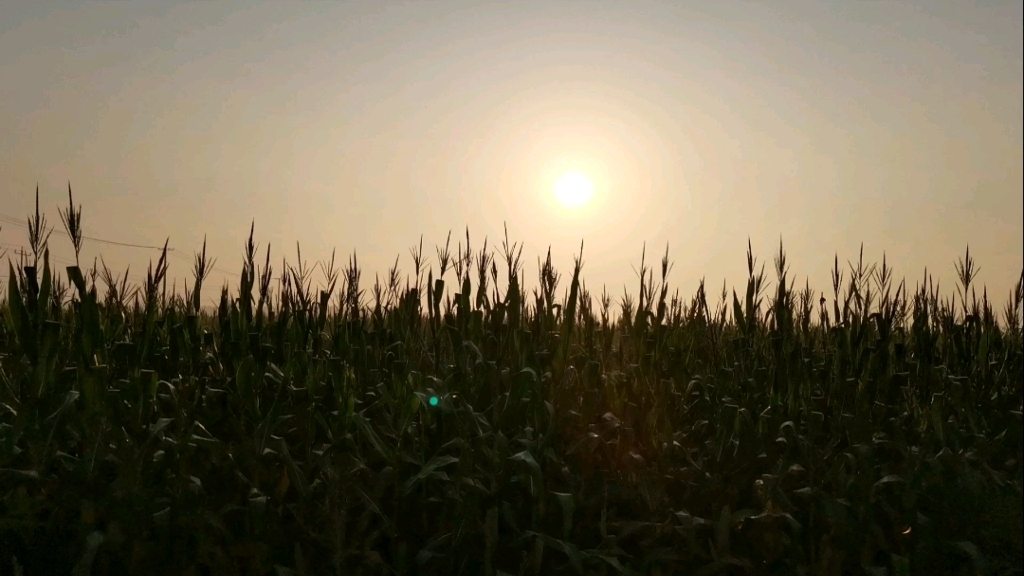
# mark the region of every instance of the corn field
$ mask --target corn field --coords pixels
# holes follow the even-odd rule
[[[583,279],[582,245],[570,277],[562,278],[547,258],[538,263],[538,287],[526,289],[521,246],[505,238],[497,250],[447,242],[429,266],[422,242],[411,250],[412,274],[393,268],[366,291],[355,255],[342,267],[318,262],[325,280],[315,285],[307,263],[282,260],[275,283],[270,247],[260,251],[251,228],[237,286],[223,288],[216,310],[202,308],[200,294],[213,266],[204,249],[195,255],[191,285],[167,290],[167,247],[139,286],[103,267],[50,267],[48,224],[37,210],[28,220],[31,254],[11,256],[0,330],[0,574],[270,574],[401,575],[1022,574],[1022,273],[1002,310],[975,294],[976,265],[969,252],[955,264],[960,282],[952,299],[941,295],[927,274],[914,289],[894,282],[889,265],[834,264],[830,298],[794,288],[780,243],[770,282],[748,243],[746,289],[709,298],[702,283],[690,300],[669,291],[669,252],[653,267],[641,258],[637,297],[590,294]],[[78,256],[82,243],[81,216],[70,194],[60,219]]]

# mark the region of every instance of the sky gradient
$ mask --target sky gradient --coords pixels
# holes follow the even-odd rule
[[[781,237],[797,284],[831,296],[830,270],[836,253],[844,269],[864,243],[865,261],[889,263],[912,290],[927,267],[950,295],[954,262],[969,244],[989,293],[1000,309],[1024,266],[1024,203],[1022,199],[1022,2],[343,2],[223,3],[120,2],[42,3],[3,1],[0,15],[0,214],[23,220],[33,208],[35,186],[50,221],[60,229],[57,206],[66,206],[68,180],[82,209],[86,235],[129,243],[170,245],[188,260],[206,236],[218,268],[238,273],[251,220],[262,250],[269,240],[276,272],[284,255],[294,264],[297,241],[310,264],[337,249],[339,265],[356,249],[366,289],[398,257],[403,274],[412,271],[408,249],[422,238],[436,273],[434,250],[451,229],[453,246],[470,230],[474,251],[499,244],[505,223],[512,241],[522,241],[527,285],[537,284],[537,258],[551,245],[554,262],[566,278],[583,239],[584,275],[591,292],[638,293],[636,274],[645,241],[649,263],[668,250],[674,266],[669,282],[688,299],[705,276],[710,301],[716,301],[723,282],[743,293],[748,236],[768,275]],[[592,203],[573,212],[554,203],[554,180],[570,169],[590,176],[596,189]],[[83,265],[99,254],[118,272],[130,263],[137,281],[156,252],[85,241]],[[0,252],[27,244],[25,228],[0,220]],[[74,255],[67,238],[55,232],[49,244],[61,267]],[[235,287],[237,278],[215,270],[203,293],[209,305],[226,279]],[[174,257],[170,277],[190,278],[190,263]]]

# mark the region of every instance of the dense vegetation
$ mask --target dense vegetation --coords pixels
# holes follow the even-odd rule
[[[275,286],[269,246],[261,266],[251,231],[237,288],[224,288],[217,311],[202,310],[199,294],[212,266],[204,251],[195,256],[194,280],[180,294],[166,288],[167,251],[149,271],[145,285],[134,287],[105,267],[51,269],[47,223],[38,211],[28,220],[31,253],[12,263],[0,334],[0,565],[1,573],[150,574],[1020,574],[1022,549],[1022,281],[1000,317],[972,289],[976,268],[969,253],[958,263],[959,299],[942,298],[928,278],[913,291],[893,285],[889,266],[835,265],[831,299],[792,289],[780,244],[772,290],[748,248],[748,286],[711,307],[702,285],[689,302],[668,294],[668,253],[660,263],[661,283],[642,260],[638,298],[592,298],[581,278],[582,250],[566,286],[548,259],[539,263],[539,287],[527,294],[519,249],[506,238],[498,252],[445,245],[428,271],[421,244],[412,250],[413,274],[405,281],[396,267],[364,295],[355,256],[343,270],[323,263],[324,286],[314,287],[308,265],[283,263]],[[78,255],[82,243],[80,211],[71,206],[60,215]]]

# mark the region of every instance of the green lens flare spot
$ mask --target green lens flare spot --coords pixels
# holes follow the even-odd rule
[[[439,401],[437,397],[436,396],[432,396],[431,398],[430,396],[429,402],[431,406],[437,406]]]

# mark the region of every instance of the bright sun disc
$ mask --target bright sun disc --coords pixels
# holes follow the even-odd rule
[[[571,208],[577,208],[586,204],[591,198],[593,194],[593,184],[588,177],[578,172],[569,172],[562,175],[555,184],[554,193],[559,202],[565,206]]]

